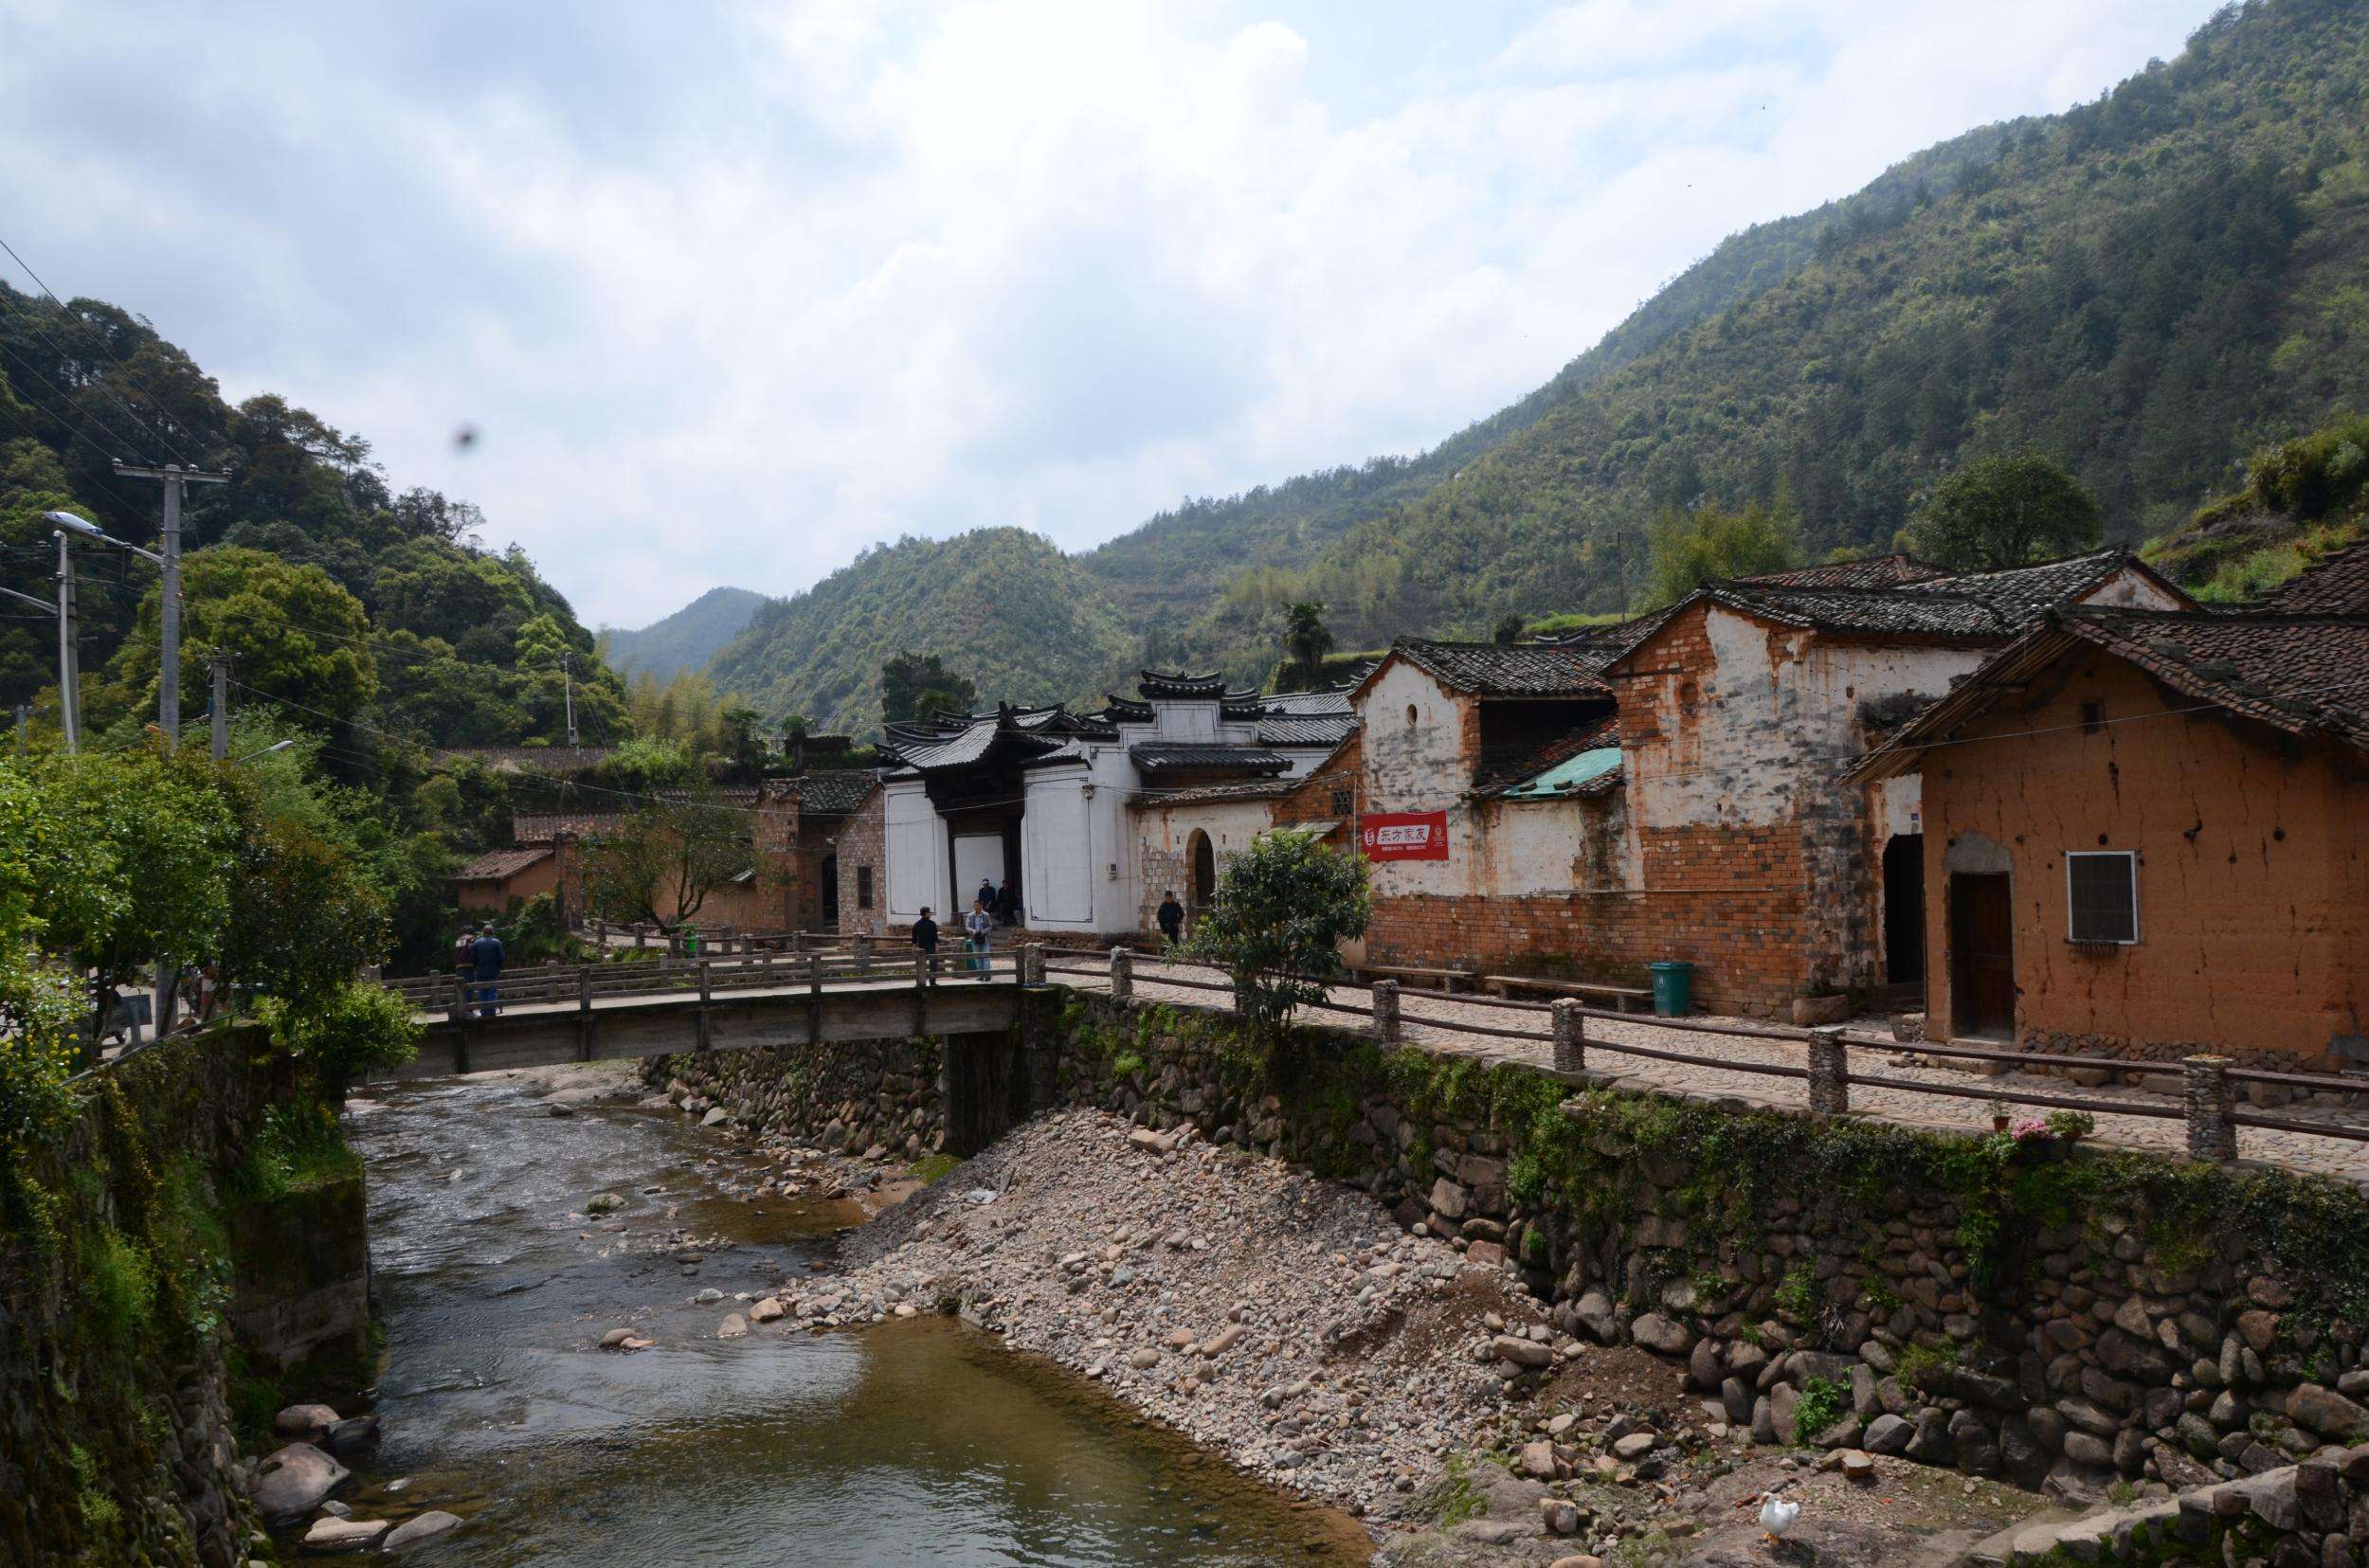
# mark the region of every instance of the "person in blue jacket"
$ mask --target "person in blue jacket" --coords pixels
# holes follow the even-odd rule
[[[505,949],[490,923],[484,926],[472,946],[473,971],[480,1018],[492,1018],[498,1012],[498,981],[505,959]]]

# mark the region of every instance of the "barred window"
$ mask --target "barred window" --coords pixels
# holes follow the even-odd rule
[[[874,908],[874,868],[868,865],[857,867],[857,909],[869,910]]]
[[[1343,787],[1332,790],[1330,798],[1331,804],[1330,809],[1335,817],[1346,817],[1351,814],[1353,807],[1353,789]]]
[[[2130,852],[2075,852],[2067,854],[2070,940],[2076,943],[2135,944],[2139,936],[2136,892],[2136,855]]]

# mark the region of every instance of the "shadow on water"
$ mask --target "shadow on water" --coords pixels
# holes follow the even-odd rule
[[[1329,1564],[1365,1561],[1366,1538],[1346,1516],[1299,1505],[1150,1425],[1091,1384],[1016,1356],[951,1320],[923,1319],[824,1336],[764,1326],[739,1341],[714,1338],[731,1301],[695,1306],[695,1290],[766,1291],[826,1255],[820,1238],[853,1217],[846,1205],[736,1197],[750,1167],[670,1118],[606,1110],[553,1120],[510,1084],[476,1082],[389,1093],[353,1124],[371,1176],[375,1287],[388,1343],[378,1404],[388,1439],[351,1500],[369,1518],[443,1506],[470,1519],[463,1530],[411,1560],[480,1564]],[[735,1240],[686,1276],[664,1239],[677,1229]],[[605,1328],[629,1325],[658,1346],[631,1356],[596,1348]],[[585,1204],[606,1192],[624,1207],[593,1218]]]

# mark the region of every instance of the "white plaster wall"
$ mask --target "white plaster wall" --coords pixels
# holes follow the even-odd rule
[[[1870,787],[1872,814],[1874,826],[1873,840],[1878,852],[1892,836],[1922,833],[1922,774],[1910,774],[1878,782]]]
[[[967,912],[983,877],[991,885],[1000,886],[1004,878],[1004,838],[1001,835],[962,835],[953,839],[954,874],[952,885],[956,892],[953,907],[957,913]]]
[[[1383,861],[1372,866],[1372,888],[1376,896],[1402,896],[1418,892],[1446,895],[1485,892],[1484,848],[1477,843],[1473,812],[1460,799],[1471,786],[1474,760],[1464,752],[1464,712],[1470,699],[1453,694],[1405,658],[1395,658],[1352,699],[1363,722],[1362,760],[1367,813],[1447,810],[1450,858],[1446,861]]]
[[[2104,606],[2170,610],[2184,607],[2177,599],[2131,567],[2124,566],[2082,599],[2081,603]]]
[[[1025,789],[1022,851],[1025,921],[1032,928],[1094,930],[1093,852],[1087,770],[1082,765],[1031,771]]]
[[[1132,813],[1139,848],[1182,856],[1185,851],[1196,829],[1209,834],[1221,874],[1228,856],[1240,852],[1272,824],[1274,801],[1265,800],[1200,802],[1144,809]],[[1156,895],[1160,889],[1147,890]]]
[[[1152,733],[1162,740],[1180,742],[1207,742],[1217,740],[1219,732],[1219,704],[1212,700],[1177,701],[1156,700],[1151,703],[1154,719]]]
[[[917,916],[922,906],[944,904],[948,884],[943,824],[928,798],[920,780],[888,782],[883,787],[884,856],[889,915],[893,920],[909,921]]]

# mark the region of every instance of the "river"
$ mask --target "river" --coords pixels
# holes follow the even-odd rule
[[[757,1162],[669,1114],[604,1107],[555,1119],[520,1085],[497,1078],[373,1092],[350,1120],[370,1173],[374,1292],[387,1343],[376,1405],[387,1436],[348,1498],[360,1517],[401,1517],[433,1506],[464,1516],[465,1526],[410,1560],[479,1564],[1217,1564],[1363,1562],[1365,1536],[1346,1516],[1299,1505],[1149,1425],[1088,1382],[1012,1355],[954,1320],[930,1317],[831,1334],[761,1327],[741,1340],[716,1339],[722,1314],[829,1256],[828,1235],[859,1217],[846,1203],[744,1197]],[[733,1240],[686,1273],[664,1240],[678,1229]],[[657,1343],[639,1354],[598,1349],[606,1328],[628,1325]],[[605,1192],[625,1206],[594,1217],[586,1204]],[[701,1288],[721,1289],[726,1301],[695,1305]]]

